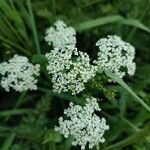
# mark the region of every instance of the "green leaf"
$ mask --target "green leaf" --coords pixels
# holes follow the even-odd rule
[[[148,32],[149,33],[150,33],[150,29],[139,21],[135,19],[123,19],[120,23],[124,25],[129,25],[143,30]]]
[[[114,16],[103,17],[96,19],[92,20],[81,23],[77,25],[75,25],[75,28],[80,31],[88,29],[99,26],[106,24],[117,22],[123,19],[122,18],[122,17],[118,15],[116,15]]]
[[[141,130],[139,128],[127,119],[122,115],[120,115],[120,117],[122,121],[133,129],[135,130],[133,131],[139,132]]]
[[[12,30],[12,34],[13,32],[15,36],[14,39],[19,39],[26,48],[27,46],[27,45],[22,38],[17,32],[17,31],[11,23],[6,17],[7,16],[4,16],[1,12],[1,15],[6,23],[7,23],[8,28],[10,28],[11,29],[10,34]],[[7,37],[8,32],[6,35]]]
[[[20,13],[15,7],[12,1],[10,6],[10,3],[4,0],[1,0],[0,5],[0,9],[2,10],[3,16],[4,14],[9,21],[10,19],[13,23],[14,28],[15,26],[16,32],[18,29],[19,34],[23,37],[26,42],[27,44],[28,42],[28,37],[26,32],[26,28],[22,17],[20,14]]]
[[[32,8],[31,1],[29,0],[27,0],[27,4],[29,12],[30,17],[29,15],[30,18],[29,18],[31,25],[34,38],[37,51],[38,54],[40,54],[40,47],[38,39],[38,35],[37,31],[34,17]]]
[[[0,40],[4,42],[2,43],[4,43],[9,46],[15,48],[16,48],[21,51],[25,53],[26,55],[30,55],[30,52],[20,46],[16,43],[11,41],[10,40],[5,38],[4,36],[0,35]]]
[[[136,133],[121,141],[117,143],[111,145],[105,148],[105,150],[113,150],[114,149],[115,150],[119,148],[120,149],[125,146],[135,143],[141,140],[144,140],[145,137],[150,135],[149,133],[150,127],[150,126],[146,126],[144,129],[139,132]]]
[[[75,28],[80,31],[88,29],[95,27],[96,27],[107,24],[114,23],[120,24],[123,25],[128,25],[138,28],[147,32],[150,33],[150,29],[139,21],[135,19],[126,19],[119,15],[116,15],[112,16],[102,17],[97,19],[91,20],[75,25]]]
[[[1,26],[0,30],[0,34],[3,35],[8,38],[12,40],[10,41],[16,42],[17,40],[9,27],[7,26],[6,21],[5,22],[3,16],[2,18],[2,13],[0,13],[0,21],[1,19],[0,24],[0,28]],[[5,30],[4,31],[4,29],[5,29]]]
[[[13,8],[11,7],[7,1],[3,0],[1,0],[0,5],[0,7],[4,14],[10,18],[14,21],[17,22],[15,23],[21,26],[23,26],[23,21],[20,16],[18,12]]]
[[[0,150],[9,150],[11,146],[16,135],[16,133],[11,133],[5,140],[3,144],[2,145],[2,149]]]
[[[131,89],[122,79],[118,77],[114,74],[108,71],[105,71],[106,75],[118,83],[129,93],[134,97],[136,101],[137,101],[150,112],[150,107],[140,98],[134,93]]]

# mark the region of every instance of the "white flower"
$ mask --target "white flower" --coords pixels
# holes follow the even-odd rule
[[[37,89],[36,82],[37,84],[37,79],[34,78],[37,76],[39,76],[40,66],[41,65],[37,64],[34,66],[33,64],[29,63],[28,58],[24,57],[25,56],[14,55],[14,57],[7,62],[4,62],[0,64],[0,73],[2,76],[1,81],[1,85],[6,91],[10,91],[10,88],[12,88],[17,91],[21,92],[27,90],[35,90]]]
[[[51,27],[47,30],[45,39],[48,43],[49,45],[53,45],[54,49],[49,53],[45,55],[48,61],[48,65],[47,68],[49,75],[50,73],[52,77],[53,89],[54,91],[59,93],[62,92],[66,92],[70,91],[73,95],[77,94],[82,91],[85,87],[85,83],[93,77],[95,76],[96,68],[95,66],[90,65],[90,61],[89,56],[85,53],[77,51],[77,48],[75,47],[76,43],[76,36],[75,38],[76,33],[73,27],[67,27],[65,23],[62,21],[57,21],[54,25],[54,27]]]
[[[46,57],[48,61],[48,64],[47,69],[50,75],[51,74],[52,76],[53,90],[58,93],[70,91],[73,95],[77,94],[82,91],[85,87],[84,83],[88,82],[91,78],[95,76],[96,68],[96,67],[91,65],[90,62],[89,56],[85,53],[78,51],[77,50],[77,49],[71,46],[63,48],[59,48],[61,49],[56,48],[49,53],[46,54]]]
[[[50,51],[52,52],[45,54],[47,55],[45,55],[48,61],[48,63],[47,70],[48,70],[50,74],[54,74],[63,70],[66,68],[70,68],[71,61],[72,55],[73,54],[78,55],[77,50],[75,47],[70,46],[66,48],[53,48],[55,49]]]
[[[46,34],[45,41],[48,42],[49,45],[53,45],[54,48],[61,48],[65,47],[69,45],[71,45],[75,47],[76,43],[76,36],[75,38],[76,34],[75,29],[72,27],[67,27],[65,23],[62,21],[58,20],[54,25],[54,27],[49,27],[51,28],[47,29]]]
[[[96,46],[98,46],[99,50],[98,54],[98,58],[95,62],[99,68],[101,68],[105,70],[108,70],[117,75],[121,78],[127,74],[127,73],[130,75],[134,75],[136,67],[135,61],[134,63],[133,60],[135,56],[135,50],[133,46],[128,43],[124,42],[120,37],[113,35],[115,36],[110,36],[110,35],[106,37],[108,38],[101,38],[101,39],[97,41]]]
[[[88,98],[86,99],[87,103],[84,107],[78,106],[80,105],[75,105],[72,103],[70,103],[69,108],[64,110],[64,114],[68,117],[65,119],[64,120],[61,116],[59,119],[59,127],[55,127],[55,130],[60,132],[60,133],[64,135],[65,138],[69,138],[67,137],[72,136],[74,137],[72,144],[73,145],[80,145],[81,147],[81,149],[85,149],[85,146],[88,145],[91,150],[94,146],[98,146],[99,143],[101,143],[105,142],[105,140],[103,136],[105,131],[109,129],[109,127],[110,126],[106,125],[106,121],[105,118],[101,118],[101,119],[93,112],[98,111],[102,110],[100,109],[96,99],[94,98]]]

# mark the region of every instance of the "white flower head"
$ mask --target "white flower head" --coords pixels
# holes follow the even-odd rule
[[[53,89],[54,91],[59,93],[63,92],[67,92],[70,91],[73,95],[77,94],[82,91],[85,87],[85,83],[95,76],[96,68],[96,67],[91,65],[90,62],[89,56],[85,53],[78,51],[77,50],[75,47],[69,46],[70,47],[60,48],[61,49],[56,48],[49,53],[46,54],[46,57],[48,61],[48,64],[47,69],[52,76]]]
[[[69,138],[67,137],[72,136],[74,137],[72,144],[73,146],[80,145],[81,147],[81,149],[85,149],[86,145],[88,145],[91,150],[94,146],[98,146],[99,143],[101,143],[105,142],[105,140],[103,136],[105,132],[105,131],[109,129],[109,127],[110,126],[106,125],[106,121],[105,118],[101,118],[95,114],[95,111],[99,111],[102,109],[100,109],[96,99],[94,98],[88,98],[86,99],[87,103],[86,105],[82,107],[78,105],[74,105],[73,103],[70,103],[69,108],[64,110],[64,114],[68,117],[65,119],[62,118],[64,117],[60,117],[59,120],[59,127],[55,127],[55,130],[60,132],[60,133],[64,135],[65,138]]]
[[[98,55],[98,59],[94,62],[98,65],[97,66],[105,70],[111,71],[113,73],[117,75],[121,78],[127,74],[132,75],[134,75],[136,67],[135,61],[134,63],[133,60],[135,56],[135,48],[131,45],[129,43],[125,42],[119,37],[114,35],[110,35],[106,37],[108,38],[101,38],[101,39],[97,41],[96,46],[98,46],[99,50]]]
[[[15,90],[20,92],[28,90],[36,90],[37,88],[37,84],[36,86],[37,80],[35,77],[39,76],[40,66],[39,64],[34,65],[30,63],[29,62],[28,58],[23,56],[15,55],[14,56],[14,57],[7,62],[4,62],[0,64],[0,73],[2,76],[1,81],[1,85],[6,91],[10,91],[10,88],[12,88]]]
[[[69,47],[59,48],[55,48],[45,55],[48,61],[48,64],[47,69],[49,72],[49,74],[54,74],[63,70],[66,68],[70,68],[71,60],[73,52],[76,55],[78,55],[77,50],[77,48],[70,46]]]
[[[49,45],[53,45],[54,48],[61,48],[65,47],[69,45],[71,45],[75,47],[76,43],[76,32],[74,28],[72,27],[67,27],[67,25],[62,21],[58,20],[54,25],[54,27],[49,27],[51,28],[47,29],[45,39],[46,43],[47,41]]]

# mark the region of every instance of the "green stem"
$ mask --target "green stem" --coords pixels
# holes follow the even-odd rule
[[[27,92],[25,91],[20,94],[22,95],[20,95],[18,100],[16,104],[12,110],[14,110],[20,106],[21,105],[24,98]],[[4,122],[8,121],[9,119],[12,115],[11,113],[10,115],[9,115],[5,118]]]
[[[37,51],[38,54],[42,53],[40,51],[40,45],[39,44],[37,31],[34,17],[32,8],[31,1],[29,0],[27,0],[27,4],[29,12],[31,24],[32,29],[34,38]]]
[[[141,130],[132,123],[121,115],[120,118],[121,116],[122,121],[129,125],[131,127],[137,132],[139,132]]]
[[[136,101],[140,103],[144,108],[145,106],[145,110],[146,108],[150,113],[150,108],[141,98],[137,96],[125,82],[120,78],[114,74],[108,71],[105,71],[106,75],[115,81],[119,84],[129,93],[134,97]]]

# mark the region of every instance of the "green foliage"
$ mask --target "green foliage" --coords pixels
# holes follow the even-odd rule
[[[71,145],[72,137],[65,139],[58,133],[54,131],[54,127],[58,122],[58,118],[62,115],[63,111],[68,105],[69,101],[82,105],[84,105],[84,97],[88,94],[93,95],[101,100],[99,103],[103,111],[100,115],[105,116],[111,129],[105,134],[106,140],[105,144],[99,146],[101,150],[109,150],[113,149],[118,150],[126,149],[135,150],[146,150],[150,149],[150,100],[150,66],[149,62],[150,58],[150,0],[113,0],[109,1],[103,0],[41,0],[0,0],[0,62],[9,59],[16,53],[27,56],[34,63],[44,64],[46,61],[42,54],[51,50],[44,41],[45,30],[57,20],[61,19],[76,28],[78,32],[77,37],[77,45],[81,51],[85,51],[94,59],[97,53],[97,48],[93,46],[98,39],[109,34],[117,34],[135,46],[136,50],[136,56],[137,70],[134,77],[126,77],[123,81],[109,72],[102,73],[87,85],[87,89],[81,94],[74,96],[67,94],[60,94],[52,92],[49,82],[50,78],[45,72],[45,67],[42,68],[38,91],[34,92],[29,92],[17,93],[13,91],[7,93],[0,88],[0,149],[5,150],[67,150],[71,149]],[[114,79],[119,83],[111,83],[107,82],[107,76]]]

